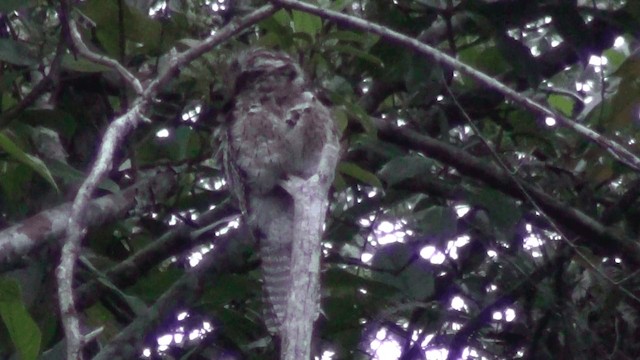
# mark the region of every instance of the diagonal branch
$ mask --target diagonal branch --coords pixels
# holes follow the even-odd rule
[[[600,146],[606,150],[619,161],[636,170],[640,170],[640,159],[620,144],[592,130],[587,127],[568,118],[521,94],[504,84],[440,51],[415,39],[380,25],[355,17],[294,0],[272,0],[272,3],[288,8],[304,11],[349,27],[375,34],[388,41],[410,49],[450,68],[459,71],[475,80],[479,83],[499,92],[512,101],[541,116],[554,118],[560,125],[569,128]]]
[[[78,51],[80,55],[95,63],[104,65],[115,70],[134,90],[136,94],[140,95],[143,91],[142,85],[138,79],[122,65],[117,61],[106,56],[92,52],[83,41],[81,36],[77,28],[75,21],[69,20],[66,26],[68,26],[68,30],[72,40],[74,49]]]
[[[206,286],[212,284],[222,275],[230,272],[239,271],[249,268],[254,268],[256,264],[246,261],[242,255],[236,252],[242,252],[245,247],[251,247],[255,245],[252,236],[239,237],[226,235],[214,241],[215,247],[214,251],[209,252],[197,266],[189,271],[178,280],[150,307],[146,313],[139,316],[108,343],[92,360],[134,359],[139,357],[139,351],[146,334],[157,326],[173,311],[180,306],[188,307],[194,303]]]
[[[162,261],[173,255],[192,249],[198,244],[209,243],[213,237],[216,229],[227,224],[227,219],[235,214],[235,209],[226,204],[201,214],[195,223],[198,227],[197,231],[191,224],[182,223],[173,227],[157,239],[130,257],[107,270],[104,275],[113,285],[119,288],[124,288],[134,284],[140,277]],[[84,309],[94,304],[100,297],[104,289],[98,280],[91,280],[77,288],[78,301],[77,305],[79,309]],[[241,231],[236,231],[225,233],[224,237],[240,238]],[[217,238],[215,243],[227,241]]]
[[[113,166],[113,158],[117,148],[128,134],[144,120],[144,113],[159,91],[178,73],[179,69],[219,44],[225,41],[261,20],[271,15],[275,10],[274,6],[267,5],[237,20],[230,23],[187,51],[173,56],[167,69],[151,82],[126,113],[116,119],[111,123],[103,137],[97,157],[88,176],[80,188],[74,200],[67,228],[67,235],[62,249],[61,260],[56,272],[59,302],[67,343],[67,359],[74,360],[81,358],[81,350],[85,340],[80,331],[80,324],[74,301],[72,280],[76,261],[79,255],[81,244],[81,240],[85,232],[86,220],[84,214],[96,186]],[[64,5],[60,11],[60,17],[68,20],[68,14],[63,11]]]
[[[518,185],[504,170],[493,164],[478,158],[454,146],[418,133],[410,129],[394,125],[380,119],[373,119],[381,139],[415,150],[419,151],[432,158],[454,167],[462,174],[482,181],[497,190],[521,200],[528,201]],[[611,252],[612,250],[631,263],[640,265],[640,246],[637,242],[617,234],[599,222],[584,213],[561,202],[537,188],[527,183],[520,184],[543,210],[560,225],[579,235],[595,247]]]
[[[58,239],[64,234],[70,214],[72,202],[67,202],[54,208],[43,211],[29,218],[0,231],[0,268],[9,267],[20,258],[49,241]],[[151,191],[157,199],[162,199],[176,182],[176,178],[174,174],[168,171],[158,173],[154,171],[153,176],[143,176],[140,181],[118,193],[108,195],[92,200],[86,208],[85,220],[88,227],[94,227],[120,217],[136,205],[136,194]]]

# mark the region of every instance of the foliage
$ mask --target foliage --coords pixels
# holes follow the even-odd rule
[[[175,72],[146,109],[144,121],[118,147],[107,177],[101,180],[95,195],[110,200],[87,210],[87,230],[75,279],[77,305],[85,329],[103,329],[84,349],[88,358],[104,356],[109,345],[119,358],[221,358],[254,359],[275,358],[276,349],[262,321],[258,258],[250,238],[239,224],[222,177],[217,139],[226,105],[233,97],[225,78],[228,55],[253,45],[280,49],[296,56],[332,108],[343,134],[344,151],[334,186],[324,243],[322,316],[318,323],[318,348],[338,358],[415,359],[447,350],[449,358],[507,359],[590,358],[632,359],[640,357],[638,321],[640,302],[638,227],[640,184],[635,171],[583,136],[524,109],[500,92],[401,45],[300,10],[283,9],[198,57]],[[55,278],[69,205],[89,173],[108,125],[135,106],[139,96],[111,65],[84,57],[59,22],[57,1],[0,1],[0,229],[0,358],[58,359],[64,335],[58,304]],[[316,1],[321,7],[375,22],[427,43],[556,111],[639,153],[638,111],[640,63],[632,48],[640,23],[640,5],[637,1],[421,0]],[[77,23],[83,40],[92,52],[118,61],[146,87],[167,70],[177,53],[197,47],[200,40],[251,12],[252,2],[90,0],[70,5],[66,14]],[[184,339],[157,343],[166,334],[183,334]],[[395,348],[395,355],[382,354],[382,348]],[[166,192],[156,185],[168,178]]]

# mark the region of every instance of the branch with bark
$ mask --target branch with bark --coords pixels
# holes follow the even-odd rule
[[[555,119],[559,124],[572,130],[606,150],[617,160],[635,170],[640,170],[640,159],[622,145],[559,113],[521,94],[493,78],[418,40],[377,24],[352,16],[298,1],[294,0],[272,0],[273,3],[284,7],[310,13],[348,27],[375,34],[388,41],[405,47],[445,66],[468,76],[481,84],[497,91],[515,103],[544,118],[549,117]]]
[[[281,359],[286,360],[307,359],[311,358],[311,343],[313,332],[313,325],[319,313],[319,305],[321,240],[327,211],[329,190],[332,183],[340,152],[337,142],[333,144],[332,139],[323,148],[317,173],[308,179],[292,178],[284,182],[283,187],[292,197],[294,201],[294,217],[291,273],[292,289],[288,297],[283,329],[282,350]]]
[[[381,139],[419,151],[429,157],[454,167],[463,175],[480,180],[497,190],[521,200],[527,200],[517,183],[501,168],[469,154],[465,151],[454,146],[421,134],[407,128],[399,127],[381,119],[374,119],[378,134]],[[571,230],[571,232],[581,236],[582,240],[591,243],[597,248],[616,252],[632,264],[640,265],[640,247],[637,242],[618,234],[582,212],[559,201],[537,188],[523,182],[522,185],[540,207],[548,215],[562,227]]]
[[[80,324],[75,304],[72,281],[76,262],[80,253],[81,240],[84,235],[86,225],[85,212],[94,191],[99,183],[113,166],[114,155],[118,147],[130,132],[146,119],[144,115],[148,107],[158,93],[175,75],[179,69],[219,44],[227,40],[261,20],[271,15],[275,10],[274,6],[267,5],[237,20],[230,23],[187,51],[172,56],[168,68],[148,85],[138,97],[128,111],[113,121],[107,129],[103,137],[98,154],[89,174],[77,193],[72,206],[63,247],[60,264],[57,269],[56,274],[58,281],[58,293],[60,309],[62,316],[67,343],[67,359],[81,359],[81,350],[86,340],[80,330]],[[66,2],[63,1],[60,10],[60,19],[69,19],[69,15],[66,9]],[[113,66],[115,61],[101,61],[105,64]],[[117,66],[114,70],[119,71]]]
[[[205,288],[215,282],[221,275],[236,271],[242,271],[248,268],[255,268],[257,264],[248,262],[241,253],[245,247],[253,247],[255,244],[250,236],[239,237],[233,236],[225,236],[215,240],[216,249],[208,253],[198,265],[190,270],[171,286],[143,315],[139,316],[110,341],[93,359],[98,360],[130,359],[138,357],[140,349],[146,334],[157,326],[179,306],[189,307],[194,304]]]
[[[68,202],[41,212],[19,223],[0,231],[0,266],[8,268],[21,257],[26,255],[43,245],[48,241],[57,240],[64,234],[71,211],[72,203]],[[176,175],[169,171],[158,172],[154,171],[142,177],[138,182],[118,193],[107,195],[91,200],[86,207],[85,219],[87,227],[95,227],[113,220],[120,218],[137,204],[136,194],[152,192],[157,199],[162,199],[167,195],[176,183]]]

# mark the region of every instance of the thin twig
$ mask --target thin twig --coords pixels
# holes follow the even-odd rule
[[[119,62],[104,55],[98,54],[90,50],[83,41],[81,35],[78,30],[75,21],[70,19],[68,23],[69,31],[75,50],[77,50],[80,55],[95,63],[107,66],[120,74],[124,81],[132,87],[137,95],[142,94],[143,90],[140,81]]]

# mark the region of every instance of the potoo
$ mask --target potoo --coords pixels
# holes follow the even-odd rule
[[[304,275],[292,274],[292,243],[306,237],[294,232],[295,224],[305,204],[295,204],[297,196],[292,196],[291,188],[282,185],[291,178],[308,179],[319,173],[324,146],[339,147],[337,131],[330,110],[320,102],[300,66],[289,55],[259,48],[240,53],[230,64],[231,85],[233,89],[232,101],[227,120],[225,162],[225,168],[228,180],[246,219],[259,243],[262,266],[266,325],[272,333],[283,336],[282,329],[287,313],[287,302],[293,291],[295,277]],[[330,171],[327,177],[330,184],[336,161],[329,161]],[[320,257],[320,227],[314,248]],[[324,219],[327,195],[325,190],[322,213],[320,218]],[[317,317],[318,308],[316,299],[313,320]]]

